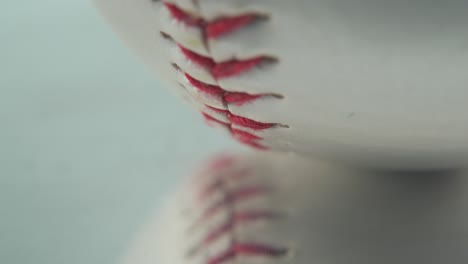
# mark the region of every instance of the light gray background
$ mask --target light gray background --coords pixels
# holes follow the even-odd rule
[[[0,4],[0,264],[97,264],[116,263],[140,226],[158,205],[159,198],[172,187],[180,176],[188,172],[196,163],[214,153],[237,146],[223,134],[204,125],[199,116],[158,82],[132,53],[125,48],[102,19],[89,1],[65,0],[50,0],[32,1],[2,0]]]

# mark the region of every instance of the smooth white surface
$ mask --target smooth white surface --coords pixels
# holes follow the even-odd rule
[[[0,3],[0,264],[115,264],[150,211],[159,204],[159,197],[169,189],[173,182],[188,171],[200,159],[234,143],[225,136],[205,126],[198,115],[194,113],[149,74],[144,66],[122,44],[88,1],[47,0],[27,3],[7,0]]]
[[[468,262],[468,252],[466,248],[468,241],[468,180],[466,172],[439,172],[420,174],[388,174],[353,170],[315,161],[271,155],[238,155],[233,165],[218,169],[208,169],[190,179],[189,184],[183,184],[169,196],[163,211],[159,210],[141,233],[128,255],[126,264],[145,264],[160,263],[183,264],[202,264],[226,251],[234,240],[239,243],[257,243],[289,248],[289,254],[279,258],[239,255],[234,261],[225,263],[282,264],[397,264],[462,264]],[[192,258],[185,255],[209,234],[227,222],[234,212],[242,212],[250,210],[271,210],[283,216],[277,219],[242,222],[235,222],[233,229],[200,250]],[[225,199],[230,192],[252,186],[269,187],[269,192],[226,204],[215,215],[201,222],[197,222],[205,210]],[[221,180],[222,185],[205,200],[196,199],[201,191]]]
[[[176,22],[163,7],[162,1],[136,0],[96,0],[104,14],[124,39],[156,72],[177,87],[176,82],[185,82],[171,67],[171,62],[178,61],[180,55],[173,52],[161,42],[157,31],[164,31],[187,48],[202,54],[209,54],[217,61],[263,55],[279,58],[279,63],[238,77],[220,80],[220,84],[225,90],[253,93],[275,93],[285,95],[283,100],[263,100],[240,107],[227,106],[232,113],[262,122],[286,124],[289,128],[278,127],[260,131],[250,131],[265,139],[261,143],[275,149],[351,162],[361,165],[397,168],[433,168],[465,165],[468,158],[468,119],[466,99],[468,95],[468,29],[468,2],[459,0],[437,1],[313,0],[275,1],[253,0],[201,0],[197,9],[187,0],[167,0],[206,19],[252,12],[269,15],[270,19],[228,36],[208,41],[209,51],[204,47],[199,29]],[[211,78],[201,78],[196,67],[181,67],[209,84]],[[196,105],[207,103],[196,98]]]

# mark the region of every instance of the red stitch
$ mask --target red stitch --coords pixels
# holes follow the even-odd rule
[[[220,155],[218,156],[210,162],[210,169],[217,171],[217,170],[224,169],[228,167],[233,165],[235,161],[235,158],[231,155]]]
[[[234,173],[228,174],[228,175],[230,179],[239,180],[250,175],[251,171],[249,168],[244,168],[240,169]]]
[[[234,137],[239,140],[244,141],[251,141],[258,140],[262,139],[262,138],[245,131],[240,130],[232,128],[231,131]]]
[[[205,68],[211,71],[211,69],[215,66],[215,62],[212,58],[204,56],[189,50],[178,44],[179,47],[184,56],[189,60],[200,66]]]
[[[224,114],[227,117],[230,113],[230,111],[229,110],[221,109],[206,105],[208,108],[215,112],[220,114]]]
[[[198,197],[200,201],[202,201],[207,198],[222,187],[224,177],[228,177],[229,179],[233,179],[238,180],[243,178],[249,175],[250,170],[245,168],[233,172],[227,173],[222,173],[220,178],[215,179],[215,180],[200,191]],[[224,169],[222,168],[216,168],[214,170]]]
[[[208,221],[210,217],[215,215],[220,209],[226,209],[228,214],[226,221],[208,232],[197,245],[188,252],[187,256],[192,257],[199,253],[204,248],[209,246],[226,235],[231,243],[227,249],[208,259],[205,264],[222,264],[242,256],[247,257],[258,256],[274,258],[283,256],[287,253],[287,249],[282,247],[277,247],[262,243],[252,242],[237,242],[234,233],[234,229],[239,226],[245,226],[246,224],[261,220],[272,220],[282,216],[278,213],[270,210],[263,210],[249,209],[242,211],[235,211],[234,205],[243,200],[250,199],[259,195],[262,195],[270,189],[265,186],[244,186],[232,191],[227,191],[223,178],[219,178],[207,187],[203,192],[217,190],[223,191],[225,195],[221,201],[208,208],[204,211],[202,216],[193,227],[197,227],[201,223]],[[229,157],[226,161],[229,163],[233,160]],[[234,177],[238,177],[239,173],[233,173]],[[221,163],[224,163],[225,159],[221,159]]]
[[[243,222],[244,221],[249,221],[263,219],[272,219],[277,218],[281,215],[280,214],[270,211],[260,211],[250,210],[252,211],[239,212],[235,213],[234,216],[235,220]]]
[[[221,180],[219,179],[215,181],[202,190],[199,194],[199,200],[201,201],[212,195],[215,192],[221,188],[223,184]]]
[[[225,103],[232,104],[239,106],[241,106],[247,103],[256,100],[264,95],[258,94],[254,94],[254,95],[242,92],[230,92],[223,90],[220,86],[204,83],[194,78],[185,72],[184,74],[191,84],[196,88],[202,91],[215,95],[223,96],[223,100]]]
[[[232,124],[249,128],[257,130],[261,130],[271,128],[275,126],[275,124],[271,123],[264,123],[260,122],[250,119],[240,116],[235,115],[230,113],[228,117]]]
[[[237,202],[261,195],[267,192],[269,189],[264,186],[253,186],[251,187],[244,187],[236,190],[230,193],[228,193],[226,198],[228,203],[232,203]]]
[[[236,212],[230,219],[220,226],[212,231],[204,238],[202,244],[199,246],[207,246],[214,242],[222,236],[232,231],[237,225],[260,220],[270,220],[275,218],[279,215],[270,211],[248,211],[244,212]]]
[[[238,256],[256,256],[273,257],[277,257],[284,256],[287,252],[287,250],[283,248],[278,248],[260,244],[252,244],[234,243],[229,249],[222,253],[208,260],[207,264],[221,264],[229,261],[234,259]]]
[[[212,171],[217,171],[215,172],[223,171],[234,165],[236,161],[236,157],[233,155],[225,153],[220,153],[210,159],[205,161],[202,169],[197,174],[194,180],[199,181],[205,181],[206,177],[206,174]],[[211,187],[214,183],[207,183],[202,192],[197,192],[196,197],[201,201],[205,192],[209,192]],[[220,179],[216,176],[222,176],[227,174],[223,173],[217,173],[214,175],[217,182]],[[237,174],[245,174],[244,170],[236,173]],[[212,180],[211,177],[209,177],[208,180]]]
[[[231,33],[252,23],[263,17],[256,14],[245,14],[240,16],[219,18],[214,21],[208,22],[205,21],[201,18],[191,14],[188,12],[183,10],[174,4],[169,3],[165,2],[164,4],[171,14],[173,18],[190,26],[197,26],[203,29],[207,38],[212,39],[218,38],[224,35]]]
[[[224,17],[218,18],[213,21],[206,21],[201,17],[190,13],[180,8],[174,4],[165,2],[165,6],[173,18],[189,26],[198,27],[202,33],[203,40],[207,45],[208,39],[214,39],[225,35],[247,26],[264,17],[258,14],[246,14],[230,17]],[[240,75],[260,66],[266,62],[274,62],[275,59],[265,56],[259,56],[252,58],[240,60],[234,59],[222,62],[216,62],[213,58],[199,54],[188,49],[179,44],[177,44],[183,55],[190,61],[209,71],[216,80]],[[223,114],[229,119],[230,123],[223,122],[205,113],[203,115],[207,122],[220,124],[230,130],[233,137],[237,140],[254,148],[262,150],[268,149],[255,141],[263,139],[250,133],[232,129],[232,125],[236,125],[256,130],[268,129],[278,125],[271,123],[264,123],[244,117],[233,114],[228,110],[218,109],[208,106],[215,112]],[[257,100],[265,94],[250,94],[243,92],[228,92],[218,85],[207,84],[193,78],[185,72],[185,76],[191,85],[200,91],[208,94],[221,97],[220,99],[226,108],[229,104],[240,106],[252,101]]]
[[[242,143],[259,150],[267,150],[268,148],[256,142],[256,140],[261,140],[262,138],[242,130],[235,129],[231,129],[232,137],[241,143]]]
[[[206,221],[214,215],[228,204],[236,203],[253,198],[257,197],[266,193],[268,190],[267,188],[260,186],[255,186],[251,187],[247,187],[241,188],[232,192],[228,192],[224,198],[210,207],[209,207],[202,213],[201,221]]]
[[[221,79],[236,76],[251,70],[256,67],[268,60],[268,58],[260,56],[261,57],[255,57],[250,59],[242,60],[238,60],[236,59],[215,64],[211,71],[212,75],[217,79]]]
[[[166,7],[174,18],[191,26],[198,26],[201,30],[205,32],[205,36],[209,38],[214,38],[226,34],[243,27],[261,17],[253,14],[242,15],[237,17],[222,18],[215,21],[206,23],[203,19],[196,17],[181,9],[175,5],[170,3],[165,3]],[[183,54],[189,59],[206,68],[210,69],[213,76],[217,79],[226,78],[238,75],[250,70],[255,67],[266,61],[271,60],[270,58],[261,56],[244,60],[233,60],[225,62],[217,63],[211,58],[197,54],[183,47],[179,44]]]
[[[227,34],[231,33],[252,23],[261,17],[255,14],[247,14],[234,17],[230,17],[220,18],[214,21],[207,23],[205,27],[206,32],[206,36],[211,39],[215,39]]]
[[[201,91],[207,93],[211,95],[222,96],[224,95],[225,91],[218,86],[214,85],[207,84],[199,81],[190,76],[189,74],[185,73],[184,75],[192,86]]]
[[[261,97],[263,96],[261,95],[253,95],[245,93],[239,92],[230,92],[224,95],[224,99],[226,103],[231,104],[238,106],[241,106],[249,102],[256,100]]]
[[[230,124],[228,123],[226,123],[216,119],[209,115],[205,113],[202,113],[203,116],[208,123],[209,123],[213,122],[223,126],[230,130],[231,128]]]
[[[261,64],[268,61],[272,61],[272,58],[264,57],[260,56],[249,59],[243,60],[231,60],[223,62],[216,63],[212,58],[201,55],[190,50],[178,44],[179,48],[184,56],[189,60],[198,65],[210,71],[214,78],[219,79],[231,77],[241,74],[248,71]]]
[[[177,6],[174,4],[166,2],[164,2],[165,7],[166,7],[171,14],[173,18],[190,26],[199,26],[203,24],[204,23],[202,18],[195,17],[195,16],[181,9]]]
[[[205,246],[215,241],[223,235],[232,232],[233,228],[238,224],[261,219],[271,219],[277,215],[267,211],[257,211],[233,212],[235,203],[264,194],[268,189],[263,186],[252,186],[250,187],[242,187],[233,191],[226,191],[225,195],[222,200],[207,208],[202,214],[201,221],[206,221],[223,208],[227,208],[230,215],[228,221],[211,232],[203,239],[199,247]],[[202,18],[191,14],[170,3],[163,3],[174,19],[187,25],[197,27],[202,31],[203,40],[208,50],[208,39],[214,39],[233,32],[248,25],[262,17],[254,14],[247,14],[235,17],[220,18],[211,22],[207,22]],[[216,80],[239,75],[249,71],[267,61],[271,61],[271,58],[261,56],[244,60],[232,60],[224,62],[216,63],[213,58],[203,56],[189,50],[178,44],[183,55],[192,62],[208,70]],[[205,113],[203,115],[207,122],[214,122],[223,126],[230,130],[232,135],[238,140],[253,147],[261,149],[266,149],[256,142],[260,137],[244,131],[232,128],[232,124],[255,129],[264,129],[272,127],[277,124],[269,124],[234,115],[228,110],[207,106],[214,112],[225,115],[231,123],[225,123]],[[251,243],[238,243],[232,238],[232,244],[227,250],[209,259],[205,264],[221,264],[241,256],[257,256],[276,257],[283,256],[288,251],[284,248],[273,247],[265,244]],[[254,95],[238,92],[229,92],[216,85],[207,84],[197,80],[185,72],[186,77],[190,84],[200,91],[213,95],[221,96],[224,105],[233,104],[239,106],[257,99],[264,95]],[[217,190],[224,191],[224,183],[222,179],[217,179],[201,192],[202,196],[207,197]],[[221,168],[233,162],[231,158],[219,160]],[[195,254],[199,248],[195,248],[190,255]],[[214,170],[218,168],[217,163],[213,165]]]
[[[222,114],[226,115],[226,116],[231,122],[233,124],[244,127],[250,128],[256,130],[261,130],[271,128],[275,126],[277,124],[269,123],[265,123],[257,121],[240,116],[235,115],[233,114],[228,110],[220,109],[206,105],[207,107],[216,112]]]

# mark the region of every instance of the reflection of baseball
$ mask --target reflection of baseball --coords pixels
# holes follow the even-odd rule
[[[468,177],[452,175],[425,175],[410,177],[402,175],[373,175],[330,166],[326,164],[276,156],[268,155],[223,157],[214,161],[167,202],[165,208],[144,231],[127,258],[126,264],[183,264],[272,263],[313,264],[325,263],[342,264],[440,264],[444,263],[457,264],[468,263]]]
[[[240,141],[255,148],[289,151],[375,166],[428,168],[460,165],[468,156],[468,15],[468,1],[452,0],[441,1],[371,0],[167,0],[96,0],[104,14],[128,43],[165,79],[189,98],[211,123],[219,125]]]

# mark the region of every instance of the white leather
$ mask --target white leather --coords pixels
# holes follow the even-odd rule
[[[212,77],[197,66],[183,60],[176,47],[159,37],[159,31],[167,32],[175,41],[200,54],[210,56],[219,61],[235,58],[243,59],[266,54],[279,59],[278,63],[236,77],[220,80],[219,84],[227,91],[282,94],[285,99],[267,98],[240,107],[228,106],[232,113],[262,122],[286,124],[290,127],[277,127],[260,131],[249,131],[263,138],[262,144],[275,150],[290,151],[310,156],[317,156],[355,163],[360,165],[399,168],[437,168],[463,165],[468,156],[468,26],[468,1],[459,0],[434,1],[376,0],[198,0],[198,6],[191,0],[171,1],[183,9],[208,20],[224,16],[252,13],[268,15],[270,19],[255,24],[225,37],[208,41],[209,51],[203,44],[200,31],[175,21],[163,7],[162,1],[140,0],[95,0],[104,14],[123,38],[154,70],[161,77],[174,86],[186,80],[169,65],[176,61],[184,71],[207,83],[215,83]],[[202,104],[209,104],[210,100],[201,100]]]
[[[172,193],[161,211],[151,220],[133,245],[125,260],[125,264],[206,264],[210,258],[227,249],[231,241],[264,243],[278,247],[286,247],[290,252],[283,257],[274,258],[253,256],[240,256],[230,263],[351,264],[464,264],[468,262],[468,179],[465,172],[411,175],[395,174],[383,174],[346,169],[320,162],[270,154],[236,156],[234,164],[218,169],[203,169],[176,192]],[[246,210],[269,209],[283,214],[281,218],[238,224],[233,230],[200,251],[193,257],[187,258],[186,253],[201,241],[202,237],[227,220],[230,210]],[[207,221],[195,223],[203,211],[221,199],[228,192],[240,187],[267,186],[272,190],[264,195],[237,202],[219,211]],[[224,179],[225,185],[212,194],[209,199],[201,201],[196,198],[201,189],[220,178]],[[234,178],[242,172],[246,172],[243,177]]]

